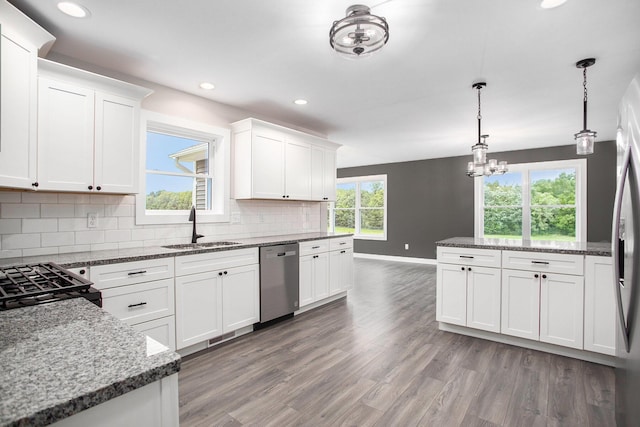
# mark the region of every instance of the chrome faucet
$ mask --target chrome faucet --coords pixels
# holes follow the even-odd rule
[[[205,236],[197,233],[196,230],[196,211],[195,206],[192,206],[189,217],[189,222],[193,222],[192,233],[192,239],[191,243],[197,243],[197,239]]]

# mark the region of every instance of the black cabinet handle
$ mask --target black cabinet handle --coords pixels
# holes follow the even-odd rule
[[[39,185],[39,183],[38,182],[34,182],[33,184],[32,182],[32,186],[37,188]]]
[[[218,275],[221,276],[224,274],[221,272],[219,272]]]
[[[461,267],[461,270],[464,271],[465,269],[465,267]]]
[[[228,272],[226,271],[222,272],[225,274],[223,275],[227,275]]]
[[[146,270],[141,270],[143,271],[129,272],[128,275],[131,276],[141,274],[143,274],[147,272]]]
[[[92,190],[93,188],[92,184],[91,186],[90,184],[88,187],[89,190]]]
[[[282,198],[286,198],[285,194],[284,196],[283,194]]]
[[[319,246],[313,246],[312,249],[318,249],[321,247]]]
[[[546,261],[531,261],[532,264],[538,264],[547,265],[550,263]]]
[[[79,274],[82,275],[84,275],[86,271],[84,269],[80,269],[82,270],[79,270]]]
[[[474,256],[471,256],[461,255],[458,257],[463,258],[470,259],[474,259]]]
[[[289,198],[291,196],[287,195],[286,194],[286,198]]]
[[[101,186],[97,186],[96,189],[96,190],[100,191],[101,190]]]
[[[534,278],[538,278],[539,276],[540,275],[536,274],[535,273]]]
[[[348,243],[344,242],[340,242],[339,245],[345,245]]]
[[[468,267],[468,271],[471,271],[472,270],[471,267]]]
[[[547,277],[546,273],[545,275],[544,273],[542,276],[543,279],[546,279]]]
[[[320,257],[317,255],[315,255],[311,258],[315,258],[313,259]]]
[[[147,302],[139,302],[141,303],[133,304],[128,305],[128,308],[138,307],[139,306],[143,306],[147,304]]]
[[[344,250],[339,252],[342,254],[347,252]]]

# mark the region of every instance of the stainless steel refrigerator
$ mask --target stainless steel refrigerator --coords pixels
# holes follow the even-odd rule
[[[640,425],[640,262],[640,72],[631,83],[622,100],[619,108],[617,144],[618,148],[618,173],[616,199],[614,209],[612,245],[618,318],[616,353],[616,420],[619,427]]]

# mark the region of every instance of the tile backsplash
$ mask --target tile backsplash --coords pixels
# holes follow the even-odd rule
[[[135,225],[135,196],[4,191],[0,191],[0,258],[5,258],[98,250],[142,247],[190,242],[191,226],[185,214],[185,224],[167,225]],[[225,239],[259,237],[263,236],[325,231],[326,223],[326,204],[320,202],[262,201],[230,200],[230,223],[198,223],[198,233],[206,235],[198,241],[204,242]],[[97,214],[96,228],[88,228],[88,213]]]

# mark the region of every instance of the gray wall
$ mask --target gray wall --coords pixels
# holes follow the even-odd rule
[[[387,174],[388,195],[387,241],[355,240],[355,251],[360,253],[425,258],[435,258],[435,242],[449,237],[474,235],[474,180],[465,176],[466,166],[471,157],[470,153],[464,156],[338,169],[338,178],[344,177]],[[615,194],[616,152],[615,141],[596,142],[595,154],[587,156],[587,217],[588,221],[587,238],[591,242],[610,241],[613,199]],[[522,163],[585,158],[575,154],[575,145],[496,153],[490,156],[512,163]],[[404,243],[409,243],[409,250],[404,250]]]

